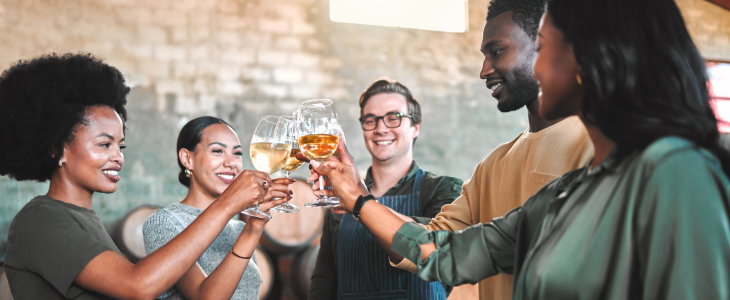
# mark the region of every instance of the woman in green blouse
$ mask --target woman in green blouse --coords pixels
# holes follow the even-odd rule
[[[534,67],[534,76],[540,84],[539,102],[541,115],[550,120],[578,114],[586,127],[595,147],[595,158],[589,167],[570,172],[542,189],[521,207],[490,223],[473,226],[458,232],[428,231],[413,223],[406,223],[375,201],[371,201],[344,146],[340,147],[342,161],[333,159],[321,165],[313,162],[316,172],[329,176],[344,209],[360,219],[373,234],[393,243],[386,246],[417,264],[419,276],[426,280],[437,280],[449,285],[473,283],[500,272],[514,274],[513,299],[730,299],[730,184],[726,175],[730,167],[728,152],[718,146],[717,121],[710,106],[704,62],[689,35],[677,6],[672,0],[554,0],[549,2],[536,42],[537,58]]]

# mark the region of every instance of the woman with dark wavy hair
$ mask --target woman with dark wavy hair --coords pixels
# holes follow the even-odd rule
[[[13,297],[17,300],[60,299],[151,299],[163,293],[181,278],[214,240],[232,217],[247,207],[278,197],[285,197],[278,201],[269,201],[264,205],[277,205],[286,200],[288,190],[271,187],[271,179],[263,172],[245,171],[191,224],[168,243],[135,264],[130,263],[115,246],[92,208],[93,193],[111,193],[116,191],[124,161],[122,151],[125,147],[124,122],[127,116],[125,106],[128,89],[121,72],[89,54],[50,54],[15,64],[0,75],[0,174],[19,180],[50,181],[48,192],[29,201],[14,218],[10,226],[4,265]]]
[[[365,224],[373,235],[391,243],[386,246],[417,264],[419,276],[426,280],[437,280],[449,285],[473,283],[498,273],[514,274],[513,299],[730,299],[730,191],[728,153],[718,146],[717,122],[710,107],[704,63],[690,37],[676,4],[671,0],[554,0],[549,2],[539,30],[534,76],[540,84],[539,113],[548,120],[577,115],[581,118],[595,147],[595,157],[590,166],[569,173],[544,187],[521,207],[490,223],[473,226],[459,232],[429,231],[413,223],[406,223],[372,198],[360,183],[357,171],[344,146],[339,148],[344,161],[333,159],[320,165],[313,162],[318,173],[329,176],[342,206]]]
[[[150,254],[165,245],[193,222],[224,193],[234,181],[235,177],[243,170],[243,149],[235,130],[224,120],[209,115],[193,119],[183,126],[177,140],[178,164],[180,168],[178,179],[189,190],[186,196],[180,203],[173,203],[151,215],[144,224],[143,233],[146,252]],[[229,299],[238,300],[259,300],[260,288],[263,278],[256,262],[254,251],[269,219],[251,217],[245,222],[231,219],[215,240],[181,279],[175,285],[157,298],[169,300]],[[275,179],[272,186],[289,191],[287,185],[296,181],[288,178]],[[266,204],[261,206],[266,213],[273,206]]]

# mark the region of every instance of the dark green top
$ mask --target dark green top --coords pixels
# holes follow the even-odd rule
[[[328,209],[325,214],[320,249],[312,276],[312,282],[310,286],[308,299],[335,299],[337,295],[337,238],[342,214],[333,214]],[[440,212],[442,206],[449,204],[461,194],[463,181],[457,178],[437,175],[426,171],[421,190],[421,209],[424,217],[432,218]],[[417,172],[419,168],[414,159],[408,173],[397,182],[395,186],[389,189],[383,196],[404,195],[411,193]],[[371,188],[374,183],[371,172],[369,167],[365,181],[366,187]]]
[[[500,272],[514,274],[513,299],[692,299],[730,299],[730,183],[714,156],[684,139],[669,137],[658,140],[644,150],[622,155],[615,151],[590,173],[586,168],[570,172],[543,188],[521,207],[487,224],[479,224],[458,232],[439,231],[431,232],[411,222],[401,227],[394,237],[392,250],[417,263],[419,276],[426,280],[437,280],[450,285],[473,283]],[[421,260],[420,244],[436,241],[437,250],[425,260]]]
[[[58,299],[110,299],[112,298],[84,289],[74,283],[75,278],[93,258],[105,251],[112,250],[122,255],[111,239],[94,211],[44,196],[38,196],[25,205],[14,218],[9,229],[5,267],[11,291],[15,300]]]

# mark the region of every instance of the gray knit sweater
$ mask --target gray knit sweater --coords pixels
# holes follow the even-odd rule
[[[167,207],[159,210],[149,217],[143,226],[145,249],[148,254],[161,247],[177,235],[199,216],[204,210],[179,203],[173,203]],[[219,235],[197,261],[207,275],[211,274],[222,261],[232,248],[234,243],[245,225],[242,221],[230,220]],[[262,277],[256,262],[254,253],[254,258],[250,260],[238,285],[231,299],[241,300],[248,299],[255,300],[259,299],[260,289],[262,282]],[[173,287],[157,298],[159,299],[186,299],[177,288]]]

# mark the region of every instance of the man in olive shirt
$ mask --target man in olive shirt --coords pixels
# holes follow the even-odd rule
[[[370,191],[380,202],[394,210],[406,215],[413,215],[431,218],[440,212],[442,206],[452,202],[461,192],[462,180],[422,171],[413,159],[413,148],[420,129],[420,106],[405,86],[389,79],[381,79],[372,84],[360,97],[361,121],[365,143],[372,157],[372,164],[364,181]],[[351,215],[334,214],[328,210],[325,215],[321,245],[310,286],[309,299],[334,299],[353,294],[370,299],[384,299],[398,295],[408,299],[446,299],[446,293],[442,285],[436,282],[426,282],[405,271],[390,267],[387,261],[387,255],[364,227],[353,219]]]

